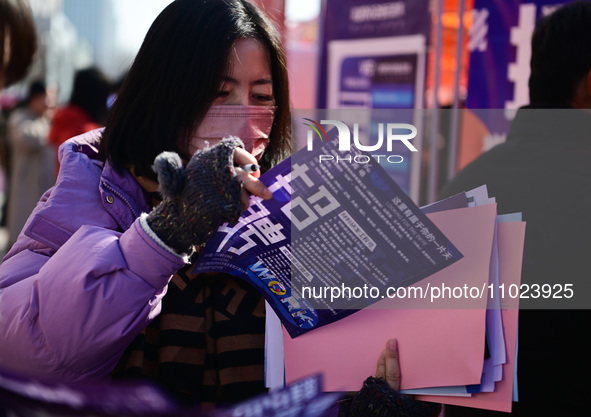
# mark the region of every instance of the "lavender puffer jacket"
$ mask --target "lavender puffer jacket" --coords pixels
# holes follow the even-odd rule
[[[23,374],[74,380],[104,377],[112,370],[124,350],[138,333],[159,313],[162,299],[171,276],[184,265],[183,260],[159,246],[141,227],[138,215],[150,210],[144,191],[129,173],[120,175],[108,164],[97,160],[97,151],[102,131],[98,130],[71,139],[60,148],[59,155],[61,170],[55,186],[46,192],[29,218],[17,242],[8,253],[0,266],[0,367]]]

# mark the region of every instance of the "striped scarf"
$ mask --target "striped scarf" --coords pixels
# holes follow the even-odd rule
[[[198,276],[188,273],[193,266],[189,265],[174,275],[163,300],[161,313],[134,341],[127,349],[114,372],[114,377],[146,377],[156,382],[182,402],[189,405],[215,406],[237,402],[265,391],[264,384],[264,348],[265,314],[264,299],[256,290],[241,279],[228,275]]]

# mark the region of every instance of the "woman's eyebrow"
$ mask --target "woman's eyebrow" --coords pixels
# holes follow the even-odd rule
[[[261,85],[272,84],[272,80],[269,78],[260,78],[250,82],[250,85]],[[238,84],[238,80],[230,76],[226,76],[222,77],[222,82],[227,83]]]

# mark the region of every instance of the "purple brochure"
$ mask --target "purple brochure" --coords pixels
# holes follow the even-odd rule
[[[322,391],[322,375],[314,375],[309,377],[296,381],[287,386],[245,401],[228,409],[215,412],[211,417],[320,417],[337,414],[329,412],[335,407],[335,402],[342,396],[337,393],[327,394]]]
[[[249,208],[235,224],[223,224],[208,242],[196,263],[194,272],[223,272],[242,277],[258,289],[277,313],[290,336],[294,337],[347,316],[384,298],[388,289],[408,286],[440,270],[461,258],[461,254],[372,157],[355,149],[344,152],[336,150],[335,143],[327,141],[314,151],[301,150],[260,177],[275,195],[268,201],[253,197]],[[326,155],[339,156],[335,160],[327,161]]]
[[[37,379],[15,375],[0,369],[0,416],[87,417],[249,417],[320,417],[328,415],[341,395],[323,393],[321,375],[315,375],[296,381],[281,389],[273,390],[227,408],[207,409],[182,405],[156,385],[142,381],[136,380],[81,382]]]

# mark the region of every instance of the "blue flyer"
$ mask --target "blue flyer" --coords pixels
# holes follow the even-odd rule
[[[206,245],[195,265],[193,272],[223,272],[242,277],[258,289],[276,312],[292,338],[345,317],[382,299],[386,288],[408,286],[440,270],[461,258],[461,254],[445,236],[400,188],[377,161],[368,154],[353,148],[346,151],[339,151],[335,140],[327,140],[311,152],[304,148],[263,175],[261,179],[274,194],[274,198],[266,201],[253,196],[250,206],[236,223],[222,225]]]

